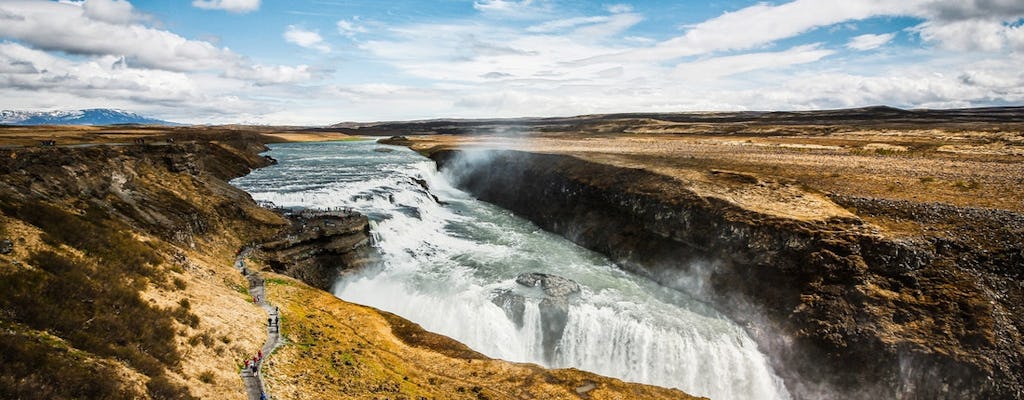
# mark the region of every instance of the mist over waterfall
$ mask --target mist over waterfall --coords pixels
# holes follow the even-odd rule
[[[452,187],[431,161],[403,148],[387,148],[368,141],[332,143],[273,145],[271,155],[281,162],[232,182],[251,193],[255,199],[286,207],[311,208],[348,207],[370,216],[376,246],[383,257],[380,265],[346,277],[337,282],[333,291],[339,298],[396,313],[435,332],[450,336],[491,357],[555,367],[574,367],[626,380],[678,388],[691,394],[720,399],[788,399],[789,395],[763,355],[741,327],[687,295],[619,270],[610,260],[545,231],[507,211],[475,199]]]

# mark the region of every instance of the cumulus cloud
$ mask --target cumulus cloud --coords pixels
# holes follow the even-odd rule
[[[89,11],[91,1],[84,4],[26,1],[11,1],[0,4],[0,36],[16,39],[44,50],[53,50],[82,55],[124,55],[134,64],[147,67],[176,71],[191,71],[213,69],[236,65],[242,62],[241,57],[225,49],[218,48],[206,42],[187,39],[171,32],[152,28],[139,24],[124,24],[129,15],[130,7],[116,6],[112,8]],[[111,18],[120,22],[110,23]],[[98,12],[102,17],[96,18]]]
[[[895,33],[889,33],[887,34],[865,34],[854,37],[848,42],[846,46],[851,49],[863,51],[875,49],[888,43],[895,37]]]
[[[251,81],[261,85],[285,82],[298,82],[312,77],[304,67],[268,66],[254,64],[244,57],[227,49],[218,47],[206,41],[187,39],[177,34],[145,25],[147,18],[136,11],[129,2],[121,0],[89,0],[84,2],[8,1],[0,4],[0,37],[15,39],[26,45],[45,51],[55,51],[98,58],[113,57],[122,65],[130,65],[137,71],[149,69],[173,72],[209,72]],[[277,74],[266,72],[276,70]]]
[[[998,51],[1008,48],[1018,51],[1024,51],[1024,26],[1018,25],[1010,25],[997,20],[973,19],[956,21],[927,21],[913,28],[925,41],[935,43],[944,49],[960,51]]]
[[[916,12],[927,20],[912,29],[927,42],[933,43],[945,49],[960,51],[999,51],[1005,49],[1024,52],[1024,31],[1020,22],[1024,15],[1024,2],[1013,0],[935,0],[923,2]]]
[[[5,88],[41,92],[52,90],[75,94],[80,96],[119,99],[134,99],[150,102],[173,102],[178,103],[196,99],[199,92],[197,85],[185,73],[166,71],[118,67],[118,57],[106,56],[80,62],[69,61],[38,50],[31,49],[18,44],[6,42],[0,44],[0,69],[3,73],[0,77],[0,86]],[[3,68],[4,65],[21,67],[19,69]]]
[[[318,32],[304,29],[293,25],[289,25],[283,35],[284,38],[287,42],[292,43],[304,48],[313,49],[325,53],[330,52],[331,50],[330,46],[326,43]]]
[[[234,13],[247,13],[255,11],[259,9],[261,1],[259,0],[194,0],[192,3],[193,6],[198,8],[210,10],[223,10]]]
[[[947,21],[954,21],[972,19],[985,19],[1014,20],[1024,16],[1024,2],[1016,0],[934,0],[921,2],[921,12],[929,18]]]
[[[127,24],[144,18],[136,12],[131,4],[125,0],[86,0],[82,5],[85,15],[93,19],[110,23],[119,24]]]

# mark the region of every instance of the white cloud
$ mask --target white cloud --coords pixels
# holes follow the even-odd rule
[[[81,4],[87,17],[97,20],[117,24],[125,24],[133,22],[142,18],[134,9],[132,5],[126,0],[88,0]]]
[[[922,2],[920,7],[921,13],[929,18],[947,21],[953,21],[971,19],[998,19],[1006,21],[1012,21],[1024,16],[1024,2],[1017,0],[932,0]]]
[[[0,42],[0,99],[17,108],[40,108],[115,107],[156,111],[156,115],[182,121],[207,121],[266,110],[272,101],[266,98],[284,93],[293,85],[317,79],[319,75],[307,65],[289,66],[254,64],[246,57],[203,41],[187,39],[174,33],[144,25],[151,19],[139,13],[126,1],[91,0],[84,2],[7,1],[0,3],[0,37],[18,42]],[[263,100],[254,103],[252,89],[258,86]],[[61,53],[76,55],[72,58]]]
[[[609,21],[611,17],[605,16],[591,16],[587,17],[576,17],[549,21],[536,25],[525,28],[527,32],[542,33],[549,33],[574,28],[583,25],[595,24]]]
[[[345,36],[350,38],[354,38],[356,34],[363,33],[367,32],[366,28],[358,24],[359,18],[354,16],[351,20],[347,20],[343,19],[337,21],[336,26],[339,33]]]
[[[1017,0],[936,0],[924,2],[920,7],[917,13],[927,20],[911,30],[917,33],[927,42],[933,43],[947,50],[962,51],[981,51],[996,52],[1006,49],[1013,51],[1024,51],[1024,29],[1019,21],[1024,17],[1024,2]]]
[[[889,33],[887,34],[865,34],[854,37],[848,42],[846,46],[851,49],[862,51],[875,49],[888,43],[895,37],[895,33]]]
[[[840,2],[801,0],[756,4],[691,25],[667,41],[651,39],[662,33],[645,31],[642,38],[632,31],[645,17],[627,5],[609,5],[596,15],[556,14],[550,0],[478,0],[472,3],[480,15],[444,23],[374,25],[370,36],[365,23],[356,17],[336,20],[337,34],[358,40],[351,52],[372,67],[340,65],[337,77],[317,65],[264,65],[205,40],[195,40],[154,26],[125,0],[51,1],[0,0],[0,38],[16,41],[0,43],[0,108],[117,107],[145,111],[170,120],[204,122],[329,123],[344,120],[565,115],[613,112],[754,109],[805,109],[887,104],[903,107],[1024,103],[1024,30],[1019,21],[1024,5],[1018,0],[847,0]],[[860,35],[846,43],[808,44],[808,32],[887,16],[910,16],[923,22],[902,35],[919,35],[925,45],[894,57],[886,52],[856,52],[890,44],[896,34]],[[287,42],[329,54],[329,42],[316,31],[290,25],[282,34]],[[206,0],[204,6],[245,11],[237,2]],[[303,58],[329,57],[309,52]],[[783,39],[796,44],[779,47]]]
[[[236,54],[203,41],[190,40],[171,32],[152,28],[139,24],[110,23],[106,20],[94,18],[87,7],[66,3],[23,1],[0,2],[0,36],[16,39],[41,49],[86,55],[124,55],[135,65],[177,71],[193,71],[224,68],[239,65],[243,59]],[[104,18],[108,19],[116,17],[122,21],[126,14],[122,11],[103,10]]]
[[[222,77],[211,73],[177,72],[140,68],[124,65],[115,56],[98,56],[83,60],[70,60],[14,43],[0,43],[0,100],[3,108],[36,109],[123,108],[173,121],[204,123],[258,121],[258,116],[281,108],[278,98],[286,91],[279,86],[254,87],[247,81]],[[18,71],[3,67],[12,65],[22,67]],[[295,98],[295,92],[286,94]]]
[[[611,13],[628,13],[633,11],[633,7],[628,4],[614,4],[606,7],[607,11]]]
[[[551,5],[545,0],[475,0],[473,4],[474,9],[486,14],[490,14],[498,17],[507,18],[529,19],[538,17],[546,14],[551,11]]]
[[[905,107],[957,104],[973,105],[1024,101],[1024,89],[1020,89],[1024,74],[1013,69],[1019,59],[994,56],[992,64],[971,66],[968,73],[957,73],[976,60],[970,57],[943,59],[943,63],[918,66],[929,60],[927,53],[912,55],[914,69],[903,64],[907,58],[864,60],[857,69],[838,74],[826,62],[827,58],[853,47],[876,48],[894,40],[895,34],[863,35],[849,43],[797,45],[780,51],[750,51],[823,27],[887,15],[927,15],[921,0],[891,4],[877,0],[850,0],[851,4],[838,5],[799,0],[776,6],[760,4],[689,26],[682,36],[652,46],[649,39],[625,37],[626,29],[636,23],[625,17],[612,24],[615,15],[584,16],[551,20],[522,29],[474,23],[422,24],[392,27],[388,36],[364,43],[360,48],[407,75],[432,82],[439,98],[452,101],[444,115],[466,117],[542,115],[567,115],[602,112],[749,109],[800,109],[850,107],[882,103]],[[698,60],[667,67],[661,62],[685,56],[700,56]],[[847,57],[882,57],[875,54],[852,54]],[[432,108],[441,100],[422,100]],[[594,33],[612,32],[595,41]],[[735,52],[725,56],[715,56],[724,51]]]
[[[285,84],[306,82],[312,80],[315,75],[311,67],[307,65],[289,66],[272,65],[272,66],[256,64],[249,68],[227,71],[224,76],[230,78],[239,79],[252,82],[259,86],[275,84]]]
[[[1024,26],[1018,25],[1009,25],[998,20],[976,19],[968,19],[957,21],[927,21],[917,26],[913,30],[919,34],[924,41],[936,43],[944,49],[959,51],[998,51],[1008,48],[1017,51],[1024,51]]]
[[[853,0],[838,2],[826,2],[818,0],[797,0],[779,5],[759,4],[728,13],[692,26],[684,35],[661,43],[645,55],[654,59],[668,59],[725,50],[745,50],[795,36],[817,28],[844,22],[886,15],[903,15],[911,8],[913,1]]]
[[[638,14],[632,13],[622,13],[613,15],[606,21],[598,24],[580,27],[572,34],[591,39],[601,39],[618,35],[643,21],[643,17]]]
[[[302,47],[316,50],[325,53],[332,51],[330,47],[323,39],[317,31],[312,31],[303,29],[294,25],[289,25],[283,35],[284,38],[287,42],[295,44]]]
[[[134,99],[149,102],[185,102],[189,100],[198,100],[199,92],[197,85],[185,73],[124,67],[118,67],[118,58],[111,56],[99,57],[88,61],[74,62],[17,44],[6,42],[0,44],[0,65],[12,65],[25,67],[21,71],[5,70],[0,77],[0,86],[8,90],[17,90],[41,93],[52,91],[68,93],[83,97],[90,97],[116,99]]]
[[[518,1],[506,0],[476,0],[473,5],[475,9],[482,11],[486,11],[509,12],[519,10],[530,7],[534,0],[522,0]]]
[[[259,9],[261,1],[259,0],[193,0],[192,5],[198,8],[210,10],[223,10],[234,13],[247,13],[255,11]]]
[[[798,46],[779,52],[772,52],[750,53],[738,55],[712,58],[681,64],[676,67],[673,75],[689,81],[698,81],[723,77],[752,71],[781,68],[814,62],[836,53],[832,50],[822,49],[820,44]]]
[[[751,49],[805,33],[814,29],[839,23],[885,15],[902,15],[913,6],[912,2],[893,2],[882,0],[849,0],[838,3],[815,0],[797,0],[779,5],[760,3],[689,26],[683,35],[660,42],[653,46],[628,48],[577,60],[576,65],[626,62],[658,62],[725,51],[739,51]]]

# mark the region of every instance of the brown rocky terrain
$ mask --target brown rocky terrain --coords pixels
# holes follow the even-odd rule
[[[291,227],[283,231],[269,241],[260,244],[261,259],[274,271],[293,277],[310,285],[327,291],[342,272],[359,270],[373,262],[376,257],[370,244],[369,220],[363,215],[346,212],[319,212],[315,211],[295,212],[282,210],[282,214],[289,220]]]
[[[237,252],[245,244],[285,240],[263,252],[264,263],[314,281],[335,272],[316,270],[316,266],[346,258],[365,238],[365,221],[351,215],[339,220],[314,217],[312,232],[255,203],[249,196],[226,182],[274,161],[258,155],[269,141],[345,138],[335,134],[283,132],[271,129],[178,127],[40,128],[0,128],[0,398],[39,399],[91,398],[132,399],[245,398],[239,367],[265,340],[266,316],[252,300],[245,280],[232,266]],[[262,372],[272,396],[283,398],[499,399],[503,398],[680,399],[692,398],[679,391],[634,384],[575,370],[548,370],[532,365],[490,360],[450,339],[423,330],[400,317],[344,302],[307,284],[273,272],[267,267],[263,272],[268,299],[279,307],[286,344],[268,358]],[[38,145],[43,139],[56,141],[56,147]]]
[[[505,125],[493,121],[478,135],[473,135],[473,123],[447,122],[460,135],[421,135],[435,128],[405,128],[411,147],[431,156],[467,190],[616,260],[625,268],[700,296],[743,323],[774,361],[792,391],[800,398],[1017,398],[1024,396],[1021,355],[1024,351],[1021,273],[1024,269],[1024,143],[1018,109],[931,113],[871,109],[834,113],[813,113],[725,116],[716,124],[714,114],[660,119],[606,116],[582,117],[567,126]]]

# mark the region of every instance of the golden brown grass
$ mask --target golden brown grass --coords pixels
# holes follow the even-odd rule
[[[1017,133],[997,131],[949,131],[937,129],[895,130],[853,130],[826,134],[805,126],[805,134],[766,136],[755,130],[726,135],[692,133],[682,134],[633,134],[613,131],[600,135],[586,135],[569,132],[548,133],[526,137],[476,136],[418,136],[412,148],[424,152],[445,148],[472,149],[508,149],[570,155],[596,162],[642,169],[677,178],[681,187],[703,196],[721,198],[747,209],[773,215],[798,219],[817,219],[852,215],[856,210],[844,210],[822,195],[827,193],[893,200],[903,200],[1024,211],[1024,156],[1024,142]],[[739,182],[729,174],[715,173],[724,170],[751,176],[756,179]],[[898,221],[878,220],[880,224],[897,228]],[[962,152],[954,153],[947,150],[953,143]],[[786,127],[791,131],[801,127]]]
[[[279,399],[386,399],[580,399],[577,390],[593,383],[594,388],[585,394],[591,399],[692,399],[680,391],[624,382],[573,369],[548,370],[532,364],[521,364],[489,359],[448,338],[424,331],[416,325],[397,317],[374,309],[345,302],[325,292],[311,288],[290,278],[268,273],[268,297],[281,306],[283,331],[289,341],[268,360],[264,374],[269,390]]]

